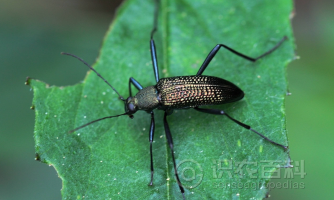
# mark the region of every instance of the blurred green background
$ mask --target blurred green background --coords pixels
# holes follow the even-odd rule
[[[1,104],[0,111],[0,199],[60,199],[61,181],[53,168],[39,162],[34,161],[34,142],[33,138],[34,120],[34,112],[29,109],[33,95],[29,88],[23,84],[26,76],[39,79],[53,85],[62,86],[75,84],[84,79],[86,69],[80,70],[83,65],[74,59],[65,59],[59,53],[63,51],[73,53],[82,57],[89,63],[93,63],[97,57],[102,40],[114,15],[114,11],[121,1],[95,0],[73,0],[69,1],[61,0],[0,0],[0,7],[0,100]],[[271,199],[328,199],[332,198],[334,171],[334,136],[331,124],[333,119],[334,108],[333,104],[334,94],[330,88],[334,86],[334,14],[333,9],[334,1],[330,0],[313,1],[309,0],[296,0],[295,5],[295,16],[292,21],[297,45],[296,53],[301,59],[293,61],[288,67],[289,88],[292,95],[287,97],[286,105],[288,134],[291,158],[296,161],[304,160],[306,176],[303,180],[297,176],[291,181],[305,184],[305,189],[272,189],[270,193]],[[286,183],[286,178],[272,181]]]

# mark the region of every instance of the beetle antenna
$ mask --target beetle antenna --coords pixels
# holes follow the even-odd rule
[[[111,116],[104,117],[99,119],[97,119],[85,124],[74,129],[69,131],[69,133],[72,133],[91,124],[105,119],[110,118],[118,117],[124,115],[128,115],[128,113],[123,113],[123,114]]]
[[[69,53],[61,52],[62,55],[66,55],[71,56],[75,58],[76,58],[82,62],[87,66],[93,71],[106,83],[117,93],[121,100],[125,101],[125,100],[117,91],[110,83],[106,80],[92,67],[86,62],[81,58],[75,55]]]

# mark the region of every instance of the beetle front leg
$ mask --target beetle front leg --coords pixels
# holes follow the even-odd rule
[[[138,90],[142,90],[143,88],[143,87],[139,82],[134,79],[135,78],[130,77],[129,80],[129,94],[131,98],[132,96],[131,84],[133,84]]]

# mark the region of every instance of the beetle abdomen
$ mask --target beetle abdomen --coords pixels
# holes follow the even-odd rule
[[[159,93],[160,103],[163,109],[173,109],[191,107],[195,107],[203,105],[215,105],[233,102],[242,99],[244,95],[243,91],[237,87],[237,86],[230,82],[220,78],[209,76],[177,76],[179,77],[161,78],[157,84],[157,89]]]

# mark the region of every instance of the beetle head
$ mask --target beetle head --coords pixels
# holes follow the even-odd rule
[[[136,111],[137,113],[138,108],[137,103],[137,99],[134,97],[128,97],[125,102],[125,110],[126,114],[131,115],[135,113]]]

